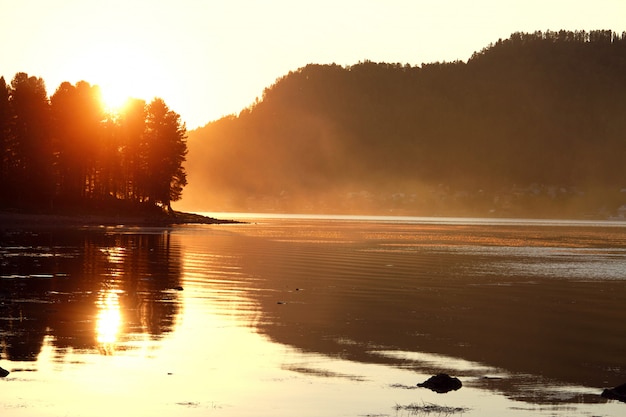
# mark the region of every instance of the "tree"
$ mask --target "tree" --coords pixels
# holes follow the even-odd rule
[[[145,174],[146,188],[149,200],[166,208],[171,212],[171,201],[175,201],[181,198],[183,187],[187,184],[186,173],[182,165],[186,158],[187,151],[186,136],[186,128],[179,115],[169,109],[163,100],[156,97],[147,107],[145,150]]]
[[[54,145],[57,152],[57,178],[60,197],[67,202],[93,197],[97,194],[96,180],[98,175],[102,174],[102,168],[98,166],[98,159],[102,145],[100,140],[103,135],[104,108],[101,101],[99,88],[81,80],[74,86],[67,82],[62,83],[51,98],[51,107],[53,118]]]
[[[6,83],[4,77],[0,77],[0,182],[4,185],[1,191],[2,201],[10,200],[12,192],[6,187],[10,185],[9,168],[11,159],[11,133],[10,126],[12,119],[12,113],[9,100],[10,94],[10,88]]]
[[[17,190],[16,197],[17,201],[26,205],[42,206],[46,204],[51,204],[54,190],[54,184],[52,180],[52,174],[53,154],[50,135],[50,111],[44,80],[33,76],[29,77],[27,73],[17,73],[11,83],[12,89],[10,99],[11,106],[14,113],[13,133],[15,141],[14,157],[15,176],[13,180]]]
[[[123,110],[120,114],[117,122],[119,138],[121,166],[121,180],[119,197],[128,200],[136,202],[140,201],[142,194],[141,186],[142,168],[142,152],[146,126],[146,101],[138,99],[130,99],[125,105]]]

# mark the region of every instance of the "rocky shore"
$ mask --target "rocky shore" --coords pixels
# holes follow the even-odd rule
[[[144,214],[133,213],[126,215],[114,214],[110,215],[104,214],[79,213],[65,214],[35,213],[8,211],[0,211],[0,230],[7,230],[41,228],[72,227],[109,226],[166,227],[179,224],[236,224],[241,222],[230,220],[223,220],[191,213],[180,212],[162,213],[151,212]]]

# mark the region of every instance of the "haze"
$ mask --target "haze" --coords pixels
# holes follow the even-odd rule
[[[322,1],[307,3],[282,0],[258,1],[144,0],[122,1],[48,0],[5,1],[0,36],[3,40],[3,58],[0,62],[0,73],[9,81],[17,71],[44,78],[50,96],[63,81],[74,83],[81,80],[100,85],[111,103],[129,96],[150,100],[154,95],[163,98],[192,129],[229,114],[237,113],[261,97],[263,90],[284,74],[310,63],[350,65],[366,60],[416,65],[439,61],[467,60],[474,52],[516,31],[598,29],[625,30],[626,2],[621,0],[573,1],[520,0],[516,1],[481,0],[470,2],[462,0],[434,1]]]

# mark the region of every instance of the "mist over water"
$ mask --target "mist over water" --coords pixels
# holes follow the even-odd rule
[[[414,415],[411,405],[430,403],[461,409],[464,416],[596,415],[619,416],[624,405],[599,397],[602,388],[623,384],[625,337],[623,333],[626,259],[626,229],[622,223],[460,219],[268,216],[248,216],[249,224],[210,226],[179,226],[167,229],[123,228],[0,234],[0,365],[12,373],[0,381],[4,394],[0,405],[8,415],[110,415],[114,413],[141,415]],[[439,371],[460,377],[464,386],[458,391],[441,395],[414,386]]]

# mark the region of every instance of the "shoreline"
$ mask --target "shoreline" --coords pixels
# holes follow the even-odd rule
[[[7,211],[0,211],[0,230],[14,230],[40,228],[85,227],[111,227],[116,226],[139,227],[166,227],[185,224],[242,224],[246,222],[219,219],[192,213],[181,212],[165,213],[154,213],[121,215],[117,214],[110,215],[95,213],[66,214],[17,212]]]

